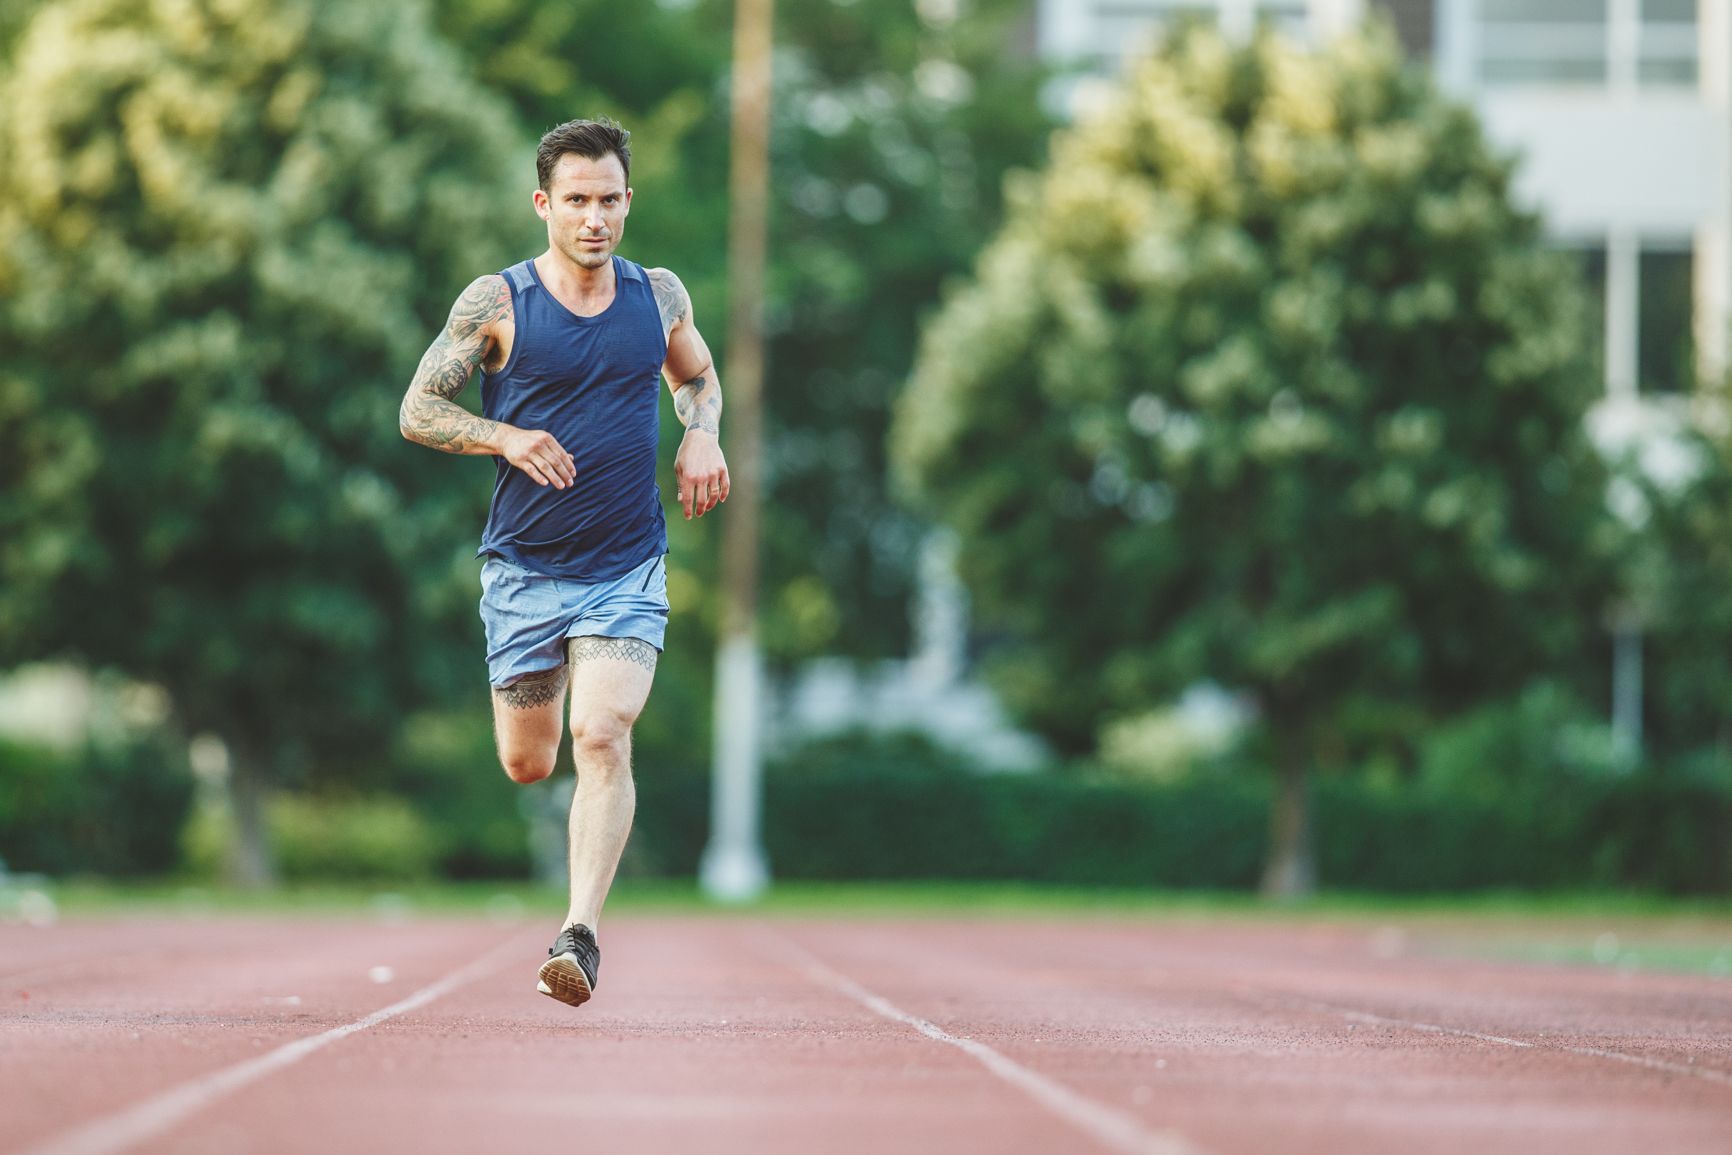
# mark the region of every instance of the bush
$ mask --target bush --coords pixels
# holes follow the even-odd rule
[[[301,795],[279,795],[269,800],[266,810],[267,825],[282,878],[288,881],[352,881],[409,882],[431,878],[442,847],[426,820],[404,800],[387,797],[324,798]],[[228,851],[233,831],[225,815],[217,808],[204,808],[189,826],[185,838],[187,864],[201,874],[218,874]]]
[[[1082,886],[1253,888],[1266,844],[1270,781],[1262,774],[1208,775],[1170,783],[1128,782],[1075,773],[975,774],[949,756],[918,740],[854,737],[824,741],[766,768],[764,836],[773,871],[784,879],[999,879]],[[1493,794],[1482,785],[1370,784],[1363,777],[1325,776],[1315,786],[1316,839],[1322,881],[1334,889],[1419,893],[1490,889],[1639,889],[1678,894],[1732,893],[1732,787],[1721,777],[1650,770],[1621,777],[1559,772],[1542,782]],[[640,805],[632,852],[655,873],[690,875],[707,836],[708,779],[696,774],[640,779]]]
[[[1238,779],[1201,780],[1153,786],[1057,774],[978,774],[958,765],[957,758],[917,739],[853,737],[821,742],[770,768],[766,777],[765,838],[774,871],[781,877],[831,879],[1000,879],[1078,885],[1238,887],[1253,884],[1264,843],[1267,793],[1261,782]]]
[[[180,832],[191,806],[194,784],[182,752],[159,737],[138,737],[112,743],[94,741],[73,754],[0,741],[0,857],[10,869],[55,874],[90,873],[129,877],[171,870],[178,862]]]

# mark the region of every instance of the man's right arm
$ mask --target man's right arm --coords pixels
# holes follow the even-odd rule
[[[541,484],[563,489],[574,478],[573,460],[546,431],[529,431],[474,415],[455,403],[475,369],[493,346],[495,325],[511,313],[510,290],[504,278],[496,274],[477,278],[454,303],[446,325],[424,355],[400,406],[400,431],[405,438],[448,453],[500,455]]]

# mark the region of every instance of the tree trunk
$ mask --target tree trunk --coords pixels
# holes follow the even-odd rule
[[[1307,897],[1315,891],[1315,872],[1312,843],[1309,789],[1305,746],[1291,728],[1276,728],[1276,790],[1272,808],[1268,854],[1260,890],[1265,899],[1280,902]]]
[[[226,864],[227,882],[243,890],[263,890],[275,886],[277,879],[264,811],[264,782],[263,769],[258,758],[248,747],[230,742],[230,765],[227,780],[233,835]]]

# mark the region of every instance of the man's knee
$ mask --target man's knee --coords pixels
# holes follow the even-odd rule
[[[544,780],[553,773],[556,763],[556,752],[540,753],[500,750],[501,765],[512,780],[520,784],[530,784]]]
[[[572,713],[570,724],[575,756],[581,763],[622,764],[629,760],[630,734],[635,718],[619,711],[604,708]]]

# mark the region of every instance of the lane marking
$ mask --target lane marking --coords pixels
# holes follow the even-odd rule
[[[1113,1150],[1136,1155],[1206,1155],[1201,1149],[1173,1131],[1150,1132],[1134,1117],[1084,1097],[971,1038],[951,1034],[931,1022],[904,1010],[831,968],[787,936],[775,935],[784,953],[791,955],[808,977],[843,994],[885,1018],[909,1026],[930,1039],[955,1047],[981,1063],[988,1070]]]
[[[1598,1048],[1574,1046],[1544,1041],[1523,1040],[1440,1025],[1379,1015],[1309,998],[1287,996],[1280,999],[1291,1005],[1305,1006],[1339,1014],[1348,1019],[1367,1023],[1400,1027],[1426,1032],[1453,1035],[1518,1048],[1555,1051],[1616,1061],[1674,1074],[1690,1076],[1732,1086],[1732,1074],[1713,1067],[1702,1067]]]
[[[117,1112],[23,1150],[15,1155],[111,1155],[163,1134],[193,1114],[244,1087],[282,1069],[339,1040],[426,1005],[469,982],[484,976],[518,953],[521,934],[447,976],[397,1002],[343,1026],[289,1042],[265,1054],[201,1076]]]

